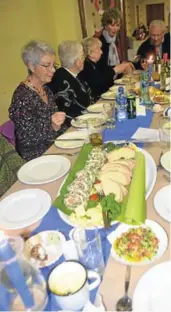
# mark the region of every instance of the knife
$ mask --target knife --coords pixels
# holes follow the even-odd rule
[[[67,139],[68,138],[64,139],[58,139],[58,138],[53,141],[83,141],[87,140],[85,139],[79,138],[81,139],[77,138],[73,138]]]
[[[108,143],[112,143],[118,145],[122,144],[135,143],[159,143],[159,141],[150,140],[146,139],[142,139],[138,140],[139,139],[135,140],[137,139],[131,139],[129,140],[116,140],[108,141],[104,142],[104,144]]]

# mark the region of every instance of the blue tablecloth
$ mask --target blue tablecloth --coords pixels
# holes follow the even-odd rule
[[[103,133],[103,141],[118,140],[129,140],[131,137],[139,127],[144,127],[148,128],[150,125],[152,120],[153,114],[151,111],[147,111],[146,116],[140,116],[134,119],[125,120],[125,121],[116,123],[116,127],[113,129],[105,129]],[[56,208],[52,206],[48,213],[43,219],[40,225],[33,234],[43,231],[48,230],[58,230],[64,234],[67,240],[69,239],[68,235],[72,227],[64,222],[60,217]],[[105,229],[99,229],[100,233],[105,264],[106,264],[110,253],[110,245],[107,239],[107,235],[117,227],[118,223],[107,230]],[[62,256],[56,263],[51,266],[42,269],[42,272],[46,280],[50,272],[57,263],[61,263],[64,260]],[[49,295],[49,302],[46,308],[47,311],[51,311],[53,310],[57,311],[59,309],[56,305],[51,297]],[[97,289],[91,292],[91,301],[93,302],[97,291]],[[142,147],[142,144],[138,145]]]

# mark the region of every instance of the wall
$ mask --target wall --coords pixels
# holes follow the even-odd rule
[[[101,17],[99,13],[96,9],[94,5],[93,1],[89,0],[84,0],[85,15],[86,21],[86,25],[88,36],[88,37],[93,35],[95,33],[96,29],[97,31],[101,29]],[[100,8],[102,11],[102,0],[100,4]]]
[[[0,88],[0,124],[8,119],[8,108],[10,104],[13,91],[20,82],[26,78],[27,72],[25,67],[22,62],[20,55],[21,53],[21,49],[26,42],[31,39],[39,39],[47,41],[56,49],[59,42],[66,39],[81,40],[81,31],[78,6],[77,0],[67,0],[67,6],[65,0],[0,0],[0,38],[1,46],[0,53],[1,65]]]
[[[126,18],[126,23],[127,35],[130,36],[137,25],[136,24],[136,12],[135,8],[137,4],[139,7],[139,21],[144,23],[146,26],[146,5],[152,4],[163,3],[164,3],[165,11],[164,13],[165,17],[165,22],[167,27],[168,21],[168,13],[170,9],[170,0],[125,0]]]
[[[165,8],[164,15],[164,20],[166,24],[167,27],[168,21],[168,10],[170,7],[170,0],[143,0],[145,1],[141,1],[141,3],[139,5],[139,18],[140,22],[143,22],[146,26],[146,5],[152,4],[163,3],[164,3],[164,10]]]

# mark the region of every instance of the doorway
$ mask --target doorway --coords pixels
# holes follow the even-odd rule
[[[147,26],[149,26],[150,22],[153,20],[163,20],[164,22],[164,3],[158,3],[160,4],[156,4],[146,5],[146,14],[147,22]]]

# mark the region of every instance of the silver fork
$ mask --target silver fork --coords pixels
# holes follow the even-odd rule
[[[157,167],[157,171],[158,170],[163,168],[161,164],[161,158],[163,154],[163,152],[162,150],[159,156],[159,159]]]

